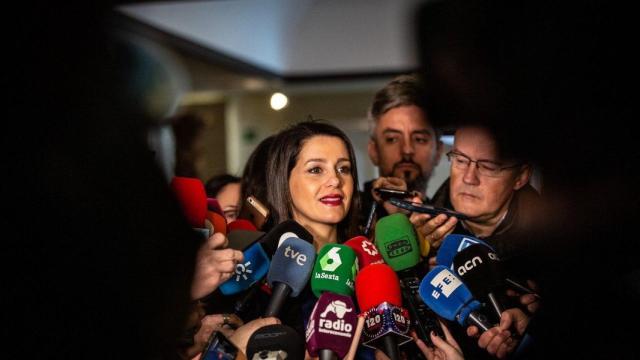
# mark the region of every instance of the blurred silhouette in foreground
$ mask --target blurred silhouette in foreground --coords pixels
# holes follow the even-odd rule
[[[533,321],[539,350],[531,357],[618,358],[638,351],[633,345],[627,324],[637,324],[638,275],[637,254],[632,250],[636,241],[638,205],[638,157],[636,133],[628,130],[625,124],[631,115],[631,72],[636,66],[630,55],[632,38],[626,9],[608,7],[604,1],[561,5],[535,1],[514,2],[506,1],[439,1],[422,6],[417,16],[418,48],[427,87],[426,100],[435,126],[454,127],[461,124],[476,123],[492,127],[507,151],[532,160],[541,167],[544,183],[542,191],[546,201],[538,210],[537,242],[532,249],[540,264],[544,300],[538,317]]]

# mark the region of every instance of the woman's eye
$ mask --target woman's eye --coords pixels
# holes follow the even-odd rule
[[[319,167],[314,167],[308,170],[309,173],[317,174],[320,174],[322,171],[323,170]]]
[[[338,172],[342,174],[350,174],[351,172],[351,167],[349,166],[342,166],[338,168]]]

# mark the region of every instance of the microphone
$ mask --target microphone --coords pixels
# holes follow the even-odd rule
[[[249,221],[244,219],[238,219],[227,224],[227,235],[229,242],[229,248],[242,251],[255,242],[264,235],[264,232],[257,231],[256,227]]]
[[[315,357],[319,356],[320,360],[339,359],[344,358],[350,347],[354,334],[357,318],[354,304],[350,296],[341,295],[329,292],[325,292],[320,296],[313,309],[306,330],[306,339],[307,349],[311,357]]]
[[[457,253],[465,249],[470,246],[477,245],[482,245],[490,249],[494,253],[496,253],[495,249],[487,243],[481,240],[471,236],[456,234],[451,234],[446,236],[436,256],[436,260],[437,264],[449,267],[453,270],[453,259]],[[541,298],[535,291],[510,278],[505,278],[505,282],[512,286],[514,288],[525,293],[534,295],[538,298]]]
[[[384,263],[383,259],[375,245],[364,236],[358,236],[351,239],[343,244],[348,246],[354,250],[358,260],[358,268],[361,269],[371,264],[379,264]]]
[[[205,223],[207,208],[207,199],[204,185],[201,180],[196,178],[182,177],[173,177],[170,183],[170,187],[179,204],[186,219],[193,228],[207,237],[209,236],[209,230],[205,228]]]
[[[207,211],[206,218],[212,225],[214,230],[212,231],[215,232],[219,232],[225,235],[227,234],[227,226],[226,219],[221,215],[215,212],[211,211]]]
[[[263,326],[255,331],[249,338],[246,349],[246,355],[248,360],[272,360],[295,359],[303,359],[305,355],[305,349],[303,340],[297,331],[288,326],[279,324]]]
[[[320,249],[315,262],[311,279],[311,289],[316,297],[320,297],[322,293],[326,291],[338,294],[350,296],[354,293],[354,281],[357,265],[355,252],[350,247],[340,244],[326,244]]]
[[[314,246],[303,240],[295,238],[287,238],[276,251],[272,259],[271,266],[267,275],[268,284],[272,287],[272,296],[265,312],[264,317],[277,316],[283,304],[288,296],[295,297],[303,290],[310,277],[316,255]]]
[[[423,279],[419,289],[420,295],[424,302],[439,315],[451,321],[456,321],[462,326],[474,324],[484,331],[487,331],[491,326],[484,315],[477,312],[481,305],[478,301],[473,298],[470,291],[458,277],[445,266],[439,265],[431,270]]]
[[[280,244],[288,238],[296,238],[304,240],[310,243],[313,243],[313,236],[302,226],[293,220],[286,220],[275,226],[261,238],[260,242],[269,256],[273,256]]]
[[[374,264],[366,267],[360,271],[356,279],[356,295],[359,306],[364,315],[364,325],[363,333],[365,346],[383,351],[390,359],[395,360],[399,359],[399,353],[398,346],[413,340],[407,334],[409,330],[409,315],[407,311],[401,308],[402,300],[398,277],[391,267],[385,264]]]
[[[310,243],[313,243],[313,236],[303,227],[293,220],[286,220],[277,225],[261,237],[258,241],[270,259],[273,257],[277,249],[283,241],[289,238],[296,238],[304,240]],[[245,311],[247,306],[251,301],[260,288],[261,283],[256,283],[250,288],[244,296],[236,301],[234,308],[237,313],[241,313]],[[253,226],[252,222],[250,225]]]
[[[453,259],[458,252],[472,245],[480,244],[489,247],[495,253],[495,249],[485,242],[472,236],[457,234],[449,234],[444,239],[436,255],[436,264],[453,268]]]
[[[255,243],[243,252],[245,262],[236,264],[235,274],[229,279],[219,286],[219,288],[223,295],[231,295],[236,294],[247,289],[260,280],[266,275],[269,269],[270,263],[268,256],[259,244]]]
[[[479,244],[467,247],[455,255],[453,262],[453,267],[457,274],[469,288],[473,296],[478,299],[487,299],[496,313],[498,319],[500,319],[503,309],[496,296],[495,290],[502,285],[503,275],[498,256],[487,247]]]
[[[214,212],[224,217],[224,213],[217,199],[213,198],[207,198],[207,210],[210,211]]]
[[[397,213],[380,219],[376,225],[376,243],[383,257],[387,262],[399,275],[402,296],[411,317],[414,328],[418,337],[428,345],[433,346],[429,335],[432,330],[440,336],[445,336],[435,314],[425,304],[420,297],[419,292],[420,281],[417,276],[415,268],[418,264],[420,259],[420,249],[417,243],[415,231],[407,216],[401,213]]]

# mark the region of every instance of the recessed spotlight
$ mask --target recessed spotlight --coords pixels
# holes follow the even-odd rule
[[[276,92],[271,96],[270,101],[271,108],[277,111],[282,109],[287,106],[288,103],[288,99],[286,95],[282,94],[283,93]]]

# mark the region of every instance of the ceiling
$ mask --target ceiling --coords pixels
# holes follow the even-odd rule
[[[250,75],[259,78],[295,83],[332,79],[367,79],[410,71],[417,67],[413,29],[413,12],[422,1],[411,0],[228,0],[214,1],[147,2],[120,6],[118,10],[129,20],[170,40],[172,46],[194,56],[195,61],[224,69],[236,74]]]

